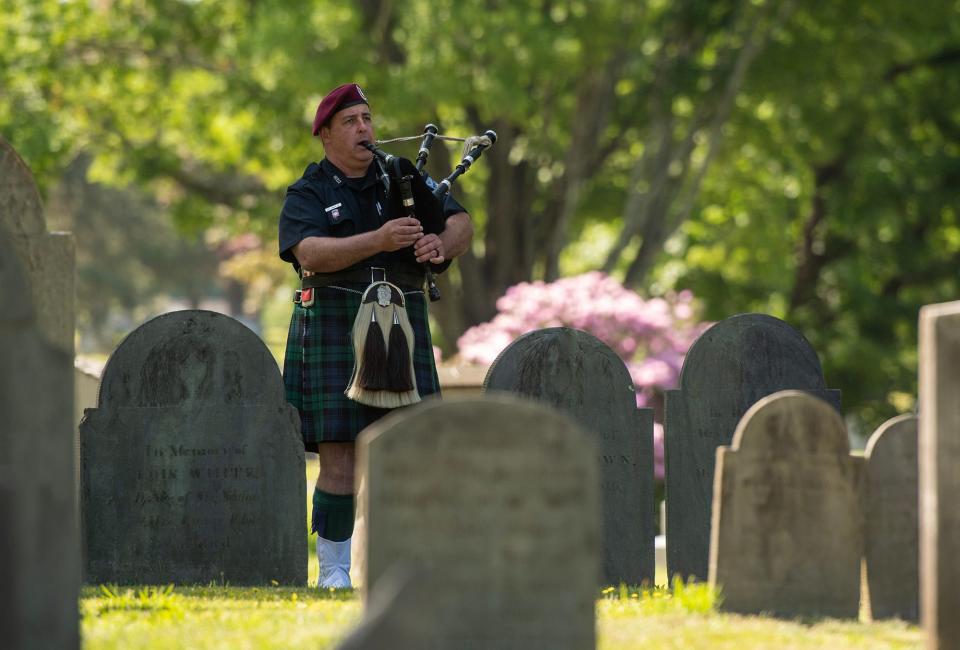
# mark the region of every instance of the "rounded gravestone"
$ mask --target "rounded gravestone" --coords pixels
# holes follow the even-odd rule
[[[65,233],[47,233],[39,193],[31,172],[16,151],[0,137],[0,228],[12,246],[30,280],[31,297],[39,331],[50,341],[72,357],[74,352],[75,318],[74,294],[75,256],[72,235]],[[7,309],[12,303],[4,303]]]
[[[666,464],[667,522],[667,562],[669,575],[703,580],[707,579],[712,495],[716,447],[730,444],[737,424],[748,409],[759,400],[778,391],[791,389],[802,390],[829,402],[839,411],[840,405],[839,391],[827,389],[818,355],[800,332],[782,320],[763,314],[739,314],[716,323],[699,337],[687,353],[682,366],[679,389],[666,391],[664,433]]]
[[[655,567],[654,550],[655,527],[654,506],[653,409],[637,409],[635,389],[625,364],[610,347],[591,334],[574,328],[556,327],[532,331],[518,338],[500,354],[491,366],[484,381],[484,392],[504,391],[529,398],[554,408],[574,419],[596,439],[599,453],[603,520],[602,584],[653,584]]]
[[[542,405],[501,394],[482,399],[431,401],[393,413],[365,430],[358,440],[358,513],[365,522],[366,538],[354,538],[364,565],[362,584],[374,602],[392,570],[427,571],[433,586],[422,598],[415,624],[406,628],[417,638],[395,639],[395,648],[593,648],[595,643],[595,604],[599,552],[598,481],[595,445],[573,420]]]
[[[260,338],[236,320],[216,312],[193,310],[168,313],[155,318],[131,333],[122,341],[105,366],[98,399],[99,407],[155,407],[184,405],[285,404],[284,389],[275,360]]]
[[[710,583],[722,588],[724,609],[741,613],[856,618],[859,610],[860,562],[863,545],[863,521],[860,498],[863,460],[850,456],[847,433],[841,417],[831,405],[802,391],[782,391],[758,401],[743,417],[735,433],[732,447],[721,447],[717,455],[717,474],[714,488],[709,573]]]
[[[742,418],[734,434],[732,448],[737,451],[747,450],[764,457],[791,459],[822,456],[828,459],[840,459],[845,460],[850,451],[849,440],[843,420],[834,408],[822,400],[800,391],[781,391],[764,399],[753,406]]]
[[[822,366],[816,353],[803,335],[786,322],[766,314],[739,314],[723,320],[711,327],[696,340],[687,353],[681,369],[680,391],[697,395],[709,405],[718,404],[718,408],[725,408],[731,399],[736,399],[739,407],[745,411],[759,399],[779,390],[801,388],[813,391],[826,389]]]
[[[88,409],[81,425],[82,461],[82,510],[86,548],[86,580],[95,583],[206,583],[213,580],[241,584],[305,584],[307,564],[304,487],[305,465],[297,411],[285,401],[281,375],[268,349],[254,333],[232,318],[209,311],[182,311],[164,315],[147,322],[124,339],[105,367],[97,409]]]
[[[40,236],[46,233],[46,224],[43,215],[41,199],[32,174],[28,167],[17,152],[10,144],[0,137],[0,223],[6,227],[12,236]]]
[[[871,615],[873,619],[894,618],[911,621],[919,621],[919,496],[918,441],[919,417],[908,414],[888,420],[871,437],[865,450],[866,466],[865,514],[866,518],[865,555]]]

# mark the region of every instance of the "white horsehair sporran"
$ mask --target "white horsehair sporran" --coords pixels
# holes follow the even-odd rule
[[[345,393],[347,397],[357,402],[379,408],[395,408],[416,403],[421,400],[417,388],[413,362],[414,334],[406,312],[404,294],[397,286],[385,281],[375,281],[369,285],[363,294],[360,307],[353,325],[352,336],[355,359],[353,372]]]

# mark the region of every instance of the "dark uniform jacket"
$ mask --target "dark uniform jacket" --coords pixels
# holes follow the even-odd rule
[[[280,218],[279,231],[280,258],[300,268],[291,248],[308,236],[330,237],[345,237],[376,230],[388,219],[398,215],[399,203],[394,193],[388,195],[386,179],[376,163],[371,164],[364,178],[350,179],[325,158],[319,164],[311,163],[298,181],[289,187]],[[379,253],[356,264],[352,268],[375,266],[417,268],[411,249]],[[444,219],[465,209],[448,194],[440,209]],[[426,213],[429,206],[421,196],[416,209]],[[427,178],[426,186],[436,186],[432,179]],[[425,223],[425,232],[432,231]]]
[[[354,402],[344,395],[355,362],[351,333],[365,283],[342,283],[314,290],[313,305],[295,304],[289,329],[283,372],[287,400],[298,409],[305,448],[314,452],[321,441],[354,441],[361,430],[390,411]],[[345,237],[377,229],[399,209],[395,191],[389,193],[377,164],[372,164],[364,178],[350,179],[325,159],[307,166],[302,178],[289,187],[279,222],[280,257],[300,270],[291,248],[307,236]],[[418,391],[421,397],[440,392],[429,328],[427,301],[422,291],[405,291],[406,309],[415,338],[413,353],[414,371]],[[377,254],[358,263],[354,267],[384,267],[389,281],[393,270],[404,269],[415,272],[420,269],[410,249]],[[448,196],[441,207],[443,218],[465,210],[459,203]]]

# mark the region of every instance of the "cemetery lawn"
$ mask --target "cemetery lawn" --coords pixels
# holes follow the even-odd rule
[[[333,648],[361,618],[362,606],[355,592],[324,592],[311,588],[210,586],[206,587],[84,587],[81,598],[83,650],[174,648],[252,650],[290,648]],[[921,648],[924,640],[920,628],[899,622],[865,623],[828,620],[798,622],[717,613],[712,592],[702,585],[639,593],[629,589],[606,589],[597,600],[599,649],[604,650],[663,648],[718,648],[722,649],[817,648]]]

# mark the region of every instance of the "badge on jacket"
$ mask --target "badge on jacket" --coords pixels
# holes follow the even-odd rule
[[[324,209],[327,214],[328,214],[331,221],[336,222],[340,219],[341,215],[339,208],[342,207],[342,203],[337,203]]]

